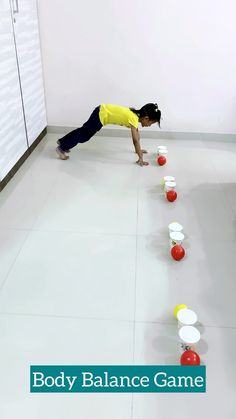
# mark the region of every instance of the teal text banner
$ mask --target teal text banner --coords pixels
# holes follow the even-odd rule
[[[48,392],[59,393],[90,393],[105,392],[109,393],[116,392],[123,393],[172,392],[191,392],[201,393],[206,392],[206,370],[205,366],[166,366],[162,365],[156,366],[152,365],[144,366],[131,366],[127,365],[119,366],[58,366],[31,366],[30,371],[30,391],[36,393]]]

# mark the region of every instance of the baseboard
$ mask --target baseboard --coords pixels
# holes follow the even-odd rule
[[[186,140],[196,140],[217,141],[232,142],[236,142],[236,134],[224,133],[211,133],[189,132],[178,132],[164,131],[160,130],[156,131],[149,130],[143,129],[145,130],[140,130],[141,134],[144,138],[151,139],[163,139]],[[117,137],[126,138],[130,137],[130,130],[126,129],[108,128],[104,127],[103,129],[99,131],[96,135],[106,137]],[[75,127],[49,126],[47,128],[47,132],[62,135],[72,131]]]
[[[45,128],[40,134],[37,138],[26,151],[21,157],[18,161],[13,167],[10,171],[3,179],[0,183],[0,193],[3,189],[13,177],[14,176],[25,161],[33,151],[42,139],[47,133],[47,128]]]

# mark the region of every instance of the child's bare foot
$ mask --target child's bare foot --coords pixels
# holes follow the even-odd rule
[[[58,155],[61,160],[65,160],[69,159],[69,156],[66,155],[64,151],[60,148],[60,146],[56,148],[56,151]]]

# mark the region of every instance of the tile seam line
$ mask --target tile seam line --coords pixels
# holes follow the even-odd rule
[[[56,180],[55,181],[51,187],[50,190],[49,194],[45,199],[40,209],[40,212],[36,218],[35,222],[32,224],[32,228],[30,229],[24,230],[28,232],[27,233],[25,238],[23,241],[22,245],[17,253],[17,254],[7,273],[5,278],[0,287],[0,292],[2,291],[9,277],[10,273],[11,272],[16,261],[29,237],[29,236],[32,231],[33,227],[37,221],[39,217],[41,212],[45,205],[48,199],[49,199],[50,193],[55,184]]]
[[[32,228],[31,231],[34,232],[54,233],[71,233],[83,235],[88,235],[107,236],[111,236],[130,237],[136,237],[136,233],[119,233],[113,232],[109,233],[104,232],[86,231],[77,230],[69,229],[64,230],[60,229],[56,230],[52,230],[41,228]]]
[[[53,230],[37,228],[4,227],[0,227],[0,231],[18,231],[31,232],[54,233],[71,233],[81,235],[85,235],[90,236],[88,235],[105,236],[130,237],[154,237],[158,238],[160,234],[146,233],[112,233],[96,232],[76,231],[71,229],[67,230]],[[210,238],[202,237],[198,237],[192,234],[191,238],[195,241],[207,241],[211,242],[213,240],[209,237]],[[224,238],[219,240],[215,240],[213,241],[235,243],[235,240],[231,238]]]
[[[80,316],[52,314],[31,313],[26,313],[6,312],[2,311],[1,313],[0,311],[0,316],[22,317],[32,318],[36,318],[49,319],[47,318],[56,319],[64,319],[79,320],[104,321],[115,322],[133,324],[133,320],[125,319],[119,319],[111,318],[107,317],[107,318],[103,317],[103,318],[92,317]]]
[[[135,258],[135,273],[134,294],[134,301],[133,322],[133,347],[132,362],[134,366],[135,364],[135,341],[136,325],[135,321],[136,315],[136,298],[137,278],[137,263],[138,243],[138,226],[139,206],[139,201],[140,181],[140,171],[138,171],[137,193],[136,210],[136,237]],[[134,415],[134,395],[132,392],[131,399],[131,419],[133,419]]]
[[[0,316],[25,317],[29,317],[27,318],[34,317],[32,318],[39,317],[40,318],[70,319],[74,320],[103,321],[115,322],[133,324],[133,320],[123,319],[105,318],[87,317],[68,315],[60,315],[32,313],[24,313],[4,312],[0,312]],[[176,327],[175,323],[156,321],[146,321],[136,320],[135,322],[136,324],[140,324],[159,325]],[[200,327],[216,329],[232,329],[232,330],[236,329],[236,325],[234,326],[211,325],[209,324],[199,324],[201,325],[196,325],[196,327]]]
[[[12,270],[15,264],[17,259],[22,251],[23,248],[30,234],[30,230],[24,230],[26,231],[26,235],[19,249],[10,266],[2,283],[1,284],[0,289],[0,293],[1,293],[5,285],[6,284]]]
[[[52,182],[50,189],[48,192],[47,196],[45,197],[44,202],[43,201],[41,208],[40,206],[40,210],[33,223],[32,224],[31,231],[34,231],[34,228],[37,223],[38,219],[39,219],[41,214],[45,207],[48,201],[51,196],[51,193],[57,181],[57,179],[55,179],[54,182]]]

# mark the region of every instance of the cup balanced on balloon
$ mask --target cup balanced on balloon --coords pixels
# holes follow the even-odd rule
[[[173,202],[177,199],[176,184],[175,177],[173,176],[164,176],[161,182],[166,198],[169,202]]]
[[[174,202],[177,198],[176,185],[175,178],[172,176],[165,176],[162,180],[162,184],[164,191],[166,195],[166,199],[170,202]],[[164,166],[167,162],[167,158],[168,152],[167,147],[162,145],[163,146],[158,146],[157,157],[157,164],[160,166]]]
[[[175,221],[171,223],[170,223],[168,227],[169,231],[169,238],[170,242],[171,256],[172,256],[174,260],[179,261],[184,258],[185,254],[185,250],[183,246],[183,242],[185,237],[183,231],[183,226],[179,223]]]
[[[157,157],[157,164],[161,166],[165,165],[167,162],[167,157],[168,151],[166,146],[158,146]]]
[[[196,313],[192,310],[188,308],[186,304],[180,304],[174,307],[173,313],[178,322],[179,347],[181,354],[180,361],[181,365],[200,365],[200,358],[196,350],[196,346],[200,340],[201,336],[199,330],[195,326],[198,319]]]
[[[182,231],[182,227],[178,222],[174,222],[169,225],[169,230],[171,249],[171,255],[174,260],[179,261],[184,258],[185,254],[185,250],[182,245],[182,242],[184,238],[184,235]],[[167,200],[171,202],[175,201],[177,197],[176,189],[176,184],[175,177],[169,175],[162,178],[161,183],[163,189],[166,195]],[[167,156],[168,152],[167,147],[163,145],[158,146],[158,150],[157,163],[162,166],[166,163]]]

